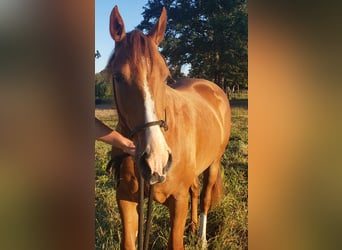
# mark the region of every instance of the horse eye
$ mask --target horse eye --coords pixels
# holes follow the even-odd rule
[[[116,82],[120,82],[124,81],[124,76],[120,73],[115,73],[113,76],[114,81]]]
[[[166,79],[166,83],[169,85],[171,85],[175,83],[175,80],[170,76],[169,75]]]

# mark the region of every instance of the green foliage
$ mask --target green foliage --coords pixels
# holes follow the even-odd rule
[[[100,72],[95,74],[95,103],[97,104],[108,103],[112,103],[113,101],[113,89],[112,84],[107,78],[104,72]]]
[[[190,64],[191,68],[189,73],[191,77],[198,77],[207,79],[215,82],[222,87],[230,86],[235,83],[247,88],[247,81],[248,27],[247,0],[204,0],[150,0],[144,8],[143,15],[144,19],[138,27],[150,31],[161,13],[162,6],[166,6],[168,13],[168,20],[167,29],[164,40],[161,45],[162,53],[166,58],[174,77],[179,76],[181,65]]]
[[[246,107],[237,106],[232,99],[232,129],[229,143],[223,156],[221,162],[223,169],[223,176],[225,190],[225,194],[221,201],[209,211],[207,231],[208,249],[248,249],[247,241],[248,233],[248,211],[247,207],[248,193],[248,113]],[[96,249],[119,249],[119,245],[121,238],[121,223],[116,201],[113,180],[104,170],[108,161],[107,154],[111,147],[101,142],[95,142],[96,178],[95,184],[96,198],[95,202],[96,210]],[[162,205],[154,203],[152,226],[150,240],[150,249],[165,249],[167,245],[168,237],[170,230],[170,225],[168,211],[166,207]],[[189,213],[186,230],[184,237],[185,249],[190,250],[200,249],[197,237],[189,233]],[[107,113],[99,114],[95,115],[106,124],[113,128],[116,123],[116,117],[113,117]]]

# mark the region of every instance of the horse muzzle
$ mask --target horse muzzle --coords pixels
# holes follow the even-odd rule
[[[171,166],[172,161],[172,157],[171,153],[168,154],[168,158],[166,164],[157,170],[156,169],[154,165],[154,163],[151,159],[152,156],[145,152],[146,153],[142,154],[138,161],[138,165],[141,173],[145,181],[149,183],[151,185],[165,182],[166,178],[166,175],[169,170]]]

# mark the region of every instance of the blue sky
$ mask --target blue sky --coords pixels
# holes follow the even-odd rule
[[[121,15],[124,20],[126,31],[128,32],[134,29],[143,19],[142,15],[143,10],[143,6],[147,4],[148,0],[95,0],[95,50],[99,50],[101,56],[99,59],[95,59],[95,73],[100,72],[106,65],[110,55],[114,48],[114,42],[111,37],[109,31],[109,17],[111,12],[115,5],[117,5],[119,9]]]

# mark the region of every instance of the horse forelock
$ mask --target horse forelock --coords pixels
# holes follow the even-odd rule
[[[142,63],[141,60],[142,58],[146,60],[146,63],[152,63],[153,60],[152,55],[152,48],[151,43],[148,39],[142,32],[138,30],[133,30],[135,31],[130,32],[128,36],[128,45],[130,49],[132,60],[133,63],[137,66]]]
[[[147,36],[143,34],[140,30],[134,30],[126,34],[126,38],[124,41],[117,43],[114,50],[109,58],[106,68],[111,68],[115,60],[119,60],[116,55],[120,53],[124,53],[124,57],[127,58],[132,68],[136,69],[140,67],[142,63],[150,65],[149,70],[152,70],[153,54],[152,42],[148,38]]]
[[[157,48],[151,39],[141,31],[136,29],[126,34],[125,40],[116,45],[116,46],[108,61],[106,69],[112,70],[115,60],[122,60],[122,58],[126,58],[126,62],[130,63],[130,67],[133,72],[138,72],[143,69],[147,74],[152,74],[154,63],[155,65],[158,60],[160,63],[160,59],[156,59],[156,56],[159,55],[163,62],[165,70],[169,71],[165,58],[161,55]],[[119,53],[124,56],[115,56],[119,54]]]
[[[152,43],[147,36],[143,34],[140,30],[134,30],[126,34],[126,39],[122,47],[125,51],[124,52],[129,60],[130,67],[135,71],[136,71],[142,68],[147,71],[151,73],[152,72],[153,54],[153,50]]]

